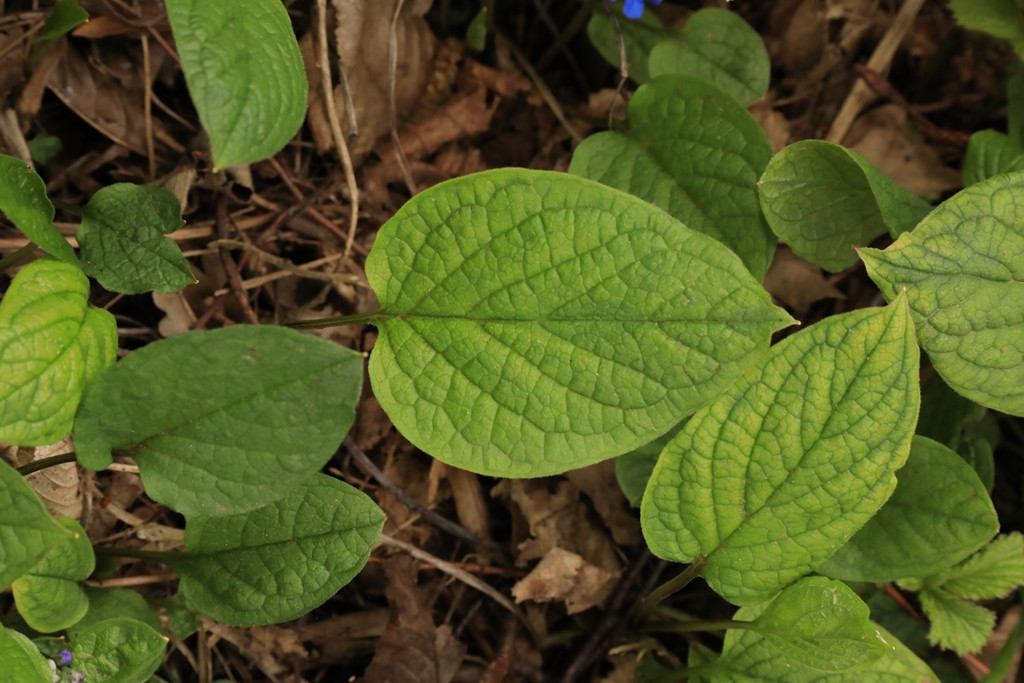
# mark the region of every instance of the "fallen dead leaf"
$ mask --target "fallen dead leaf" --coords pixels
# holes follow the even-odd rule
[[[620,572],[610,571],[593,565],[577,554],[560,548],[552,548],[528,575],[516,583],[512,589],[512,594],[518,604],[527,601],[540,602],[563,601],[569,614],[574,614],[601,604],[605,601],[617,582]]]
[[[828,282],[820,267],[794,254],[787,245],[780,244],[776,250],[774,257],[763,283],[766,290],[790,309],[797,312],[803,312],[814,302],[828,298],[845,299],[845,295]]]
[[[77,463],[71,462],[50,467],[25,477],[25,481],[36,491],[50,515],[56,519],[65,516],[80,520],[83,513],[83,499],[80,473]],[[48,458],[72,452],[73,448],[69,437],[53,444],[33,447],[26,446],[0,445],[0,453],[14,468]]]

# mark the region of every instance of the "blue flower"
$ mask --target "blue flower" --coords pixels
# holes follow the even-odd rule
[[[72,652],[67,648],[61,650],[59,654],[60,660],[60,664],[63,666],[67,666],[72,662],[73,658]]]
[[[634,20],[640,18],[643,12],[645,2],[654,5],[660,4],[661,0],[624,0],[623,13],[625,17]]]

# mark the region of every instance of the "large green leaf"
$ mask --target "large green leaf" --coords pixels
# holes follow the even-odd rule
[[[722,671],[710,677],[712,681],[777,681],[781,683],[811,683],[825,681],[832,683],[921,683],[938,680],[926,665],[889,633],[868,619],[868,608],[853,591],[842,583],[818,577],[804,579],[789,587],[771,602],[740,608],[734,619],[753,622],[758,628],[727,630],[721,657],[711,665]]]
[[[830,271],[839,271],[856,264],[857,256],[851,247],[867,245],[874,238],[886,232],[897,235],[913,228],[931,209],[928,204],[894,182],[857,153],[832,143],[814,140],[805,140],[790,145],[773,157],[758,184],[761,206],[770,228],[798,255]]]
[[[0,459],[0,551],[0,589],[5,588],[32,569],[52,547],[68,537],[70,532],[50,517],[39,498],[19,474],[4,461]]]
[[[638,90],[629,103],[630,130],[626,132],[601,132],[588,138],[576,148],[569,171],[641,197],[670,213],[688,227],[717,239],[737,253],[757,280],[766,274],[777,241],[762,217],[756,185],[771,156],[771,147],[761,127],[740,104],[714,87],[683,76],[669,75],[656,78]]]
[[[0,441],[24,445],[42,445],[56,442],[70,434],[75,412],[85,385],[115,361],[117,349],[116,321],[110,313],[88,306],[89,282],[78,267],[50,259],[41,259],[26,266],[18,273],[0,304],[0,409]]]
[[[165,4],[189,91],[203,125],[209,135],[215,167],[220,168],[257,161],[276,153],[295,135],[304,120],[308,91],[307,78],[288,14],[280,0],[247,0],[243,2],[210,2],[206,0],[166,0]]]
[[[25,636],[11,629],[7,629],[0,625],[0,660],[3,664],[0,676],[5,680],[20,683],[52,683],[51,671],[47,661],[31,641]]]
[[[68,646],[74,657],[72,667],[84,675],[84,681],[103,681],[107,683],[145,683],[161,664],[167,641],[160,633],[144,623],[125,618],[103,620],[78,633],[70,639]]]
[[[72,248],[52,223],[54,216],[54,208],[46,194],[45,183],[24,161],[5,155],[0,155],[0,210],[32,241],[60,260],[69,264],[77,265],[78,261]]]
[[[83,210],[83,219],[77,234],[81,249],[83,269],[108,290],[130,294],[153,291],[174,292],[196,281],[189,265],[176,243],[164,236],[182,226],[180,204],[174,195],[162,188],[119,183],[102,188],[96,192]]]
[[[904,298],[885,308],[863,310],[830,317],[776,344],[766,362],[750,370],[719,399],[694,415],[661,455],[640,509],[644,533],[652,552],[669,560],[688,561],[706,555],[705,577],[714,590],[734,604],[750,604],[769,597],[828,558],[877,512],[896,486],[895,472],[906,460],[919,407],[918,349]]]
[[[956,453],[941,444],[915,435],[908,461],[898,474],[898,484],[892,496],[872,519],[844,546],[831,558],[817,569],[818,573],[848,581],[884,582],[911,577],[925,577],[947,568],[965,558],[990,540],[999,529],[998,517],[983,484],[969,464]]]
[[[886,250],[864,249],[860,252],[869,274],[890,301],[905,288],[920,342],[942,378],[956,391],[987,407],[1024,417],[1024,200],[1024,171],[995,176],[969,187],[941,204],[912,232],[903,235]]]
[[[240,326],[207,332],[191,332],[147,345],[108,370],[88,388],[75,423],[74,436],[79,462],[93,470],[109,466],[113,452],[135,458],[149,496],[186,515],[228,514],[257,508],[282,496],[321,467],[331,457],[352,424],[362,381],[362,355],[321,339],[280,327]]]
[[[117,587],[97,588],[86,586],[84,591],[89,603],[87,613],[68,630],[68,636],[74,638],[76,634],[106,619],[125,617],[148,625],[158,632],[163,630],[160,618],[155,610],[140,593],[130,589]]]
[[[737,14],[726,9],[706,8],[695,12],[687,21],[682,31],[672,33],[673,40],[662,40],[651,49],[648,61],[649,74],[654,77],[664,74],[680,74],[706,82],[714,85],[743,105],[749,105],[763,98],[767,91],[770,79],[770,59],[760,35]]]
[[[322,604],[361,570],[379,536],[385,516],[367,495],[338,480],[319,474],[281,500],[245,514],[211,518],[191,517],[186,524],[186,551],[171,563],[181,576],[180,589],[190,607],[227,625],[252,626],[291,620]]]
[[[455,179],[417,195],[382,227],[366,264],[367,276],[383,307],[374,320],[380,332],[368,366],[375,394],[398,429],[416,445],[451,465],[500,476],[544,476],[609,458],[649,442],[715,396],[762,353],[771,332],[790,322],[735,256],[718,242],[689,229],[645,201],[591,181],[560,173],[505,169]]]
[[[80,583],[90,576],[95,567],[95,555],[87,534],[81,526],[71,518],[65,517],[59,522],[70,534],[53,547],[31,571],[14,581],[12,587],[18,611],[27,624],[37,631],[50,633],[65,629],[79,621],[89,608],[89,602]]]

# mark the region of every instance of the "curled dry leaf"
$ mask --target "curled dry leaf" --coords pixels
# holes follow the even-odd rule
[[[569,614],[574,614],[603,603],[615,585],[620,573],[598,567],[588,562],[577,554],[560,548],[552,548],[533,570],[513,587],[512,594],[517,603],[529,600],[534,602],[563,601]]]
[[[80,520],[83,512],[83,501],[80,472],[77,463],[72,462],[53,466],[27,476],[25,480],[38,494],[50,515],[56,519],[65,516]],[[56,443],[38,447],[4,445],[0,445],[0,453],[14,468],[48,458],[72,452],[73,448],[70,438],[66,438]]]

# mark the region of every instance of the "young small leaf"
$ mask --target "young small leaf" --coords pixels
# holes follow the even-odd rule
[[[912,232],[904,234],[886,250],[866,249],[859,250],[870,276],[890,301],[905,288],[921,345],[939,374],[956,391],[989,408],[1024,417],[1024,260],[1019,256],[1024,253],[1024,171],[998,175],[971,186],[941,204]]]
[[[616,14],[618,30],[614,29],[603,7],[596,7],[587,26],[588,37],[601,56],[614,68],[620,68],[619,35],[624,46],[628,66],[629,78],[638,83],[644,83],[651,79],[648,67],[648,56],[655,45],[670,34],[653,12],[646,12],[637,20],[626,20],[621,12],[621,6],[613,6],[613,10]]]
[[[778,681],[788,683],[812,683],[824,681],[831,683],[920,683],[939,680],[926,665],[887,631],[868,620],[867,607],[853,591],[842,583],[818,577],[804,578],[786,589],[771,602],[741,608],[734,616],[736,620],[751,621],[761,627],[754,630],[734,629],[726,632],[722,655],[714,665],[724,671],[711,680]],[[776,613],[773,607],[777,601],[783,601],[785,608]]]
[[[971,135],[965,155],[962,174],[964,186],[968,186],[1004,172],[1024,169],[1024,153],[1007,135],[993,130],[982,130]]]
[[[999,530],[998,516],[983,484],[969,464],[957,454],[940,443],[915,435],[907,462],[899,472],[897,486],[892,496],[872,519],[831,558],[816,569],[820,574],[847,581],[885,582],[910,577],[927,577],[960,561],[985,544]]]
[[[46,194],[45,183],[24,161],[5,155],[0,155],[0,209],[21,232],[60,261],[77,266],[78,260],[72,248],[61,234],[52,224],[55,212],[52,204]]]
[[[284,498],[262,508],[244,514],[211,518],[190,517],[186,526],[186,551],[172,565],[182,578],[180,589],[190,607],[223,623],[236,626],[253,626],[286,621],[302,615],[323,603],[361,570],[380,534],[385,515],[365,494],[342,482],[319,473]]]
[[[32,569],[47,553],[51,548],[69,536],[69,531],[51,518],[37,495],[17,472],[4,461],[0,459],[0,548],[3,552],[0,556],[0,589],[5,588]]]
[[[885,308],[862,310],[830,317],[776,344],[767,361],[745,373],[721,398],[696,413],[661,455],[640,508],[644,534],[653,553],[668,560],[687,561],[706,555],[705,577],[713,589],[734,604],[750,604],[770,597],[829,557],[878,511],[896,485],[895,471],[906,461],[919,406],[918,349],[904,298]]]
[[[103,620],[80,632],[71,639],[68,646],[74,657],[73,668],[84,675],[84,681],[103,681],[107,683],[145,683],[160,665],[166,646],[167,639],[147,624],[125,618]]]
[[[958,598],[941,589],[926,588],[919,593],[921,605],[930,621],[929,641],[934,645],[953,650],[960,654],[976,653],[981,649],[992,632],[995,624],[995,614],[989,610]]]
[[[108,290],[129,294],[153,291],[174,292],[196,281],[188,264],[176,243],[164,236],[182,226],[180,204],[173,194],[162,188],[119,183],[102,188],[96,192],[84,209],[83,218],[77,234],[81,249],[83,270]]]
[[[79,25],[88,21],[89,17],[87,12],[79,6],[77,0],[59,0],[53,7],[44,23],[42,32],[32,40],[36,45],[36,51],[44,49]]]
[[[569,171],[638,196],[663,209],[690,228],[718,239],[740,256],[756,279],[762,279],[767,271],[777,241],[762,217],[756,185],[771,157],[771,147],[762,128],[740,104],[714,87],[684,76],[668,75],[656,78],[640,88],[629,102],[630,131],[624,132],[606,131],[589,137],[576,148]]]
[[[953,595],[967,599],[992,599],[1002,597],[1024,583],[1024,537],[1019,533],[1012,533],[998,538],[974,556],[959,566],[942,573],[934,582]]]
[[[888,231],[895,236],[912,228],[932,209],[928,204],[898,185],[855,152],[828,142],[813,140],[806,140],[791,144],[773,157],[758,184],[761,206],[770,228],[798,255],[830,271],[837,272],[856,264],[857,256],[851,247],[866,245],[877,236]]]
[[[150,344],[126,357],[89,386],[74,426],[74,439],[80,464],[93,470],[110,466],[113,450],[135,458],[149,496],[186,515],[229,514],[254,509],[283,496],[317,470],[329,459],[353,423],[362,380],[363,356],[330,342],[291,330],[268,326],[239,326],[206,332],[194,331]]]
[[[247,0],[243,3],[200,0],[166,0],[166,8],[190,94],[210,139],[215,169],[254,162],[276,153],[294,136],[304,119],[308,92],[307,78],[288,13],[280,0]]]
[[[680,74],[712,84],[745,106],[762,99],[767,91],[770,79],[770,63],[768,54],[760,35],[738,15],[728,9],[706,8],[695,12],[687,21],[682,31],[672,32],[672,39],[658,42],[651,50],[648,65],[651,77],[667,74]]]
[[[50,259],[41,259],[26,266],[18,273],[0,304],[0,374],[4,379],[0,386],[0,441],[24,445],[42,445],[56,442],[70,434],[75,412],[85,385],[116,360],[117,342],[116,323],[112,315],[88,305],[89,282],[77,267]]]
[[[70,534],[53,547],[31,571],[15,580],[12,585],[16,605],[19,613],[30,627],[43,633],[50,633],[65,629],[79,621],[88,610],[89,602],[80,583],[89,577],[95,567],[95,553],[84,529],[73,519],[66,517],[59,522]]]
[[[418,447],[454,466],[503,477],[544,476],[597,462],[648,443],[716,395],[763,352],[771,332],[790,323],[735,255],[715,240],[690,230],[648,202],[587,180],[554,172],[502,169],[451,180],[417,195],[382,227],[366,264],[367,276],[383,307],[375,323],[380,331],[368,368],[376,396],[398,429]]]
[[[46,660],[33,643],[25,636],[11,629],[7,629],[0,625],[0,659],[3,669],[2,676],[7,680],[20,683],[52,683],[51,669]]]

